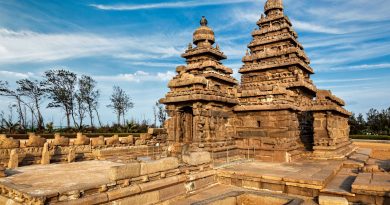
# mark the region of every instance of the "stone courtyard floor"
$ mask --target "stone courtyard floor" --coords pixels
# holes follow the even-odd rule
[[[283,196],[295,197],[305,200],[304,204],[315,204],[314,200],[318,196],[334,196],[347,198],[350,202],[367,195],[382,196],[389,196],[390,190],[390,172],[380,172],[366,173],[359,171],[370,159],[370,152],[366,149],[360,149],[346,160],[306,160],[290,163],[278,163],[255,161],[243,161],[226,165],[221,167],[215,167],[217,183],[207,188],[199,190],[193,193],[187,193],[164,204],[194,204],[221,195],[244,191],[277,193]],[[91,190],[110,184],[109,171],[111,167],[124,164],[115,162],[101,160],[103,161],[88,161],[64,164],[37,165],[22,167],[12,170],[7,170],[8,177],[0,178],[0,185],[34,197],[39,196],[49,197],[61,193],[68,193],[79,190]]]
[[[76,163],[62,164],[38,165],[27,166],[25,167],[20,167],[9,172],[10,176],[0,179],[0,185],[6,186],[24,193],[26,193],[32,196],[49,196],[53,194],[62,193],[77,190],[86,190],[89,188],[99,187],[100,185],[109,183],[109,175],[108,175],[110,167],[121,164],[108,161],[85,161]]]

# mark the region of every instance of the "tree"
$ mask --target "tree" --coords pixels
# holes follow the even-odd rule
[[[364,115],[360,113],[357,118],[357,126],[358,134],[364,134],[365,130],[366,132],[367,126],[366,124],[367,124],[363,116]]]
[[[17,109],[19,117],[19,126],[23,126],[21,127],[25,129],[26,125],[25,113],[23,112],[22,105],[27,105],[22,99],[22,95],[16,91],[11,89],[7,81],[0,81],[0,96],[4,96],[8,97],[13,98],[16,100]],[[31,107],[30,108],[31,110]]]
[[[107,107],[112,108],[114,112],[117,116],[117,124],[120,125],[121,115],[123,119],[123,123],[125,126],[125,115],[128,111],[129,109],[133,108],[134,105],[130,97],[126,94],[124,90],[123,90],[118,86],[114,86],[113,88],[113,92],[110,98],[111,104],[107,105]]]
[[[160,125],[160,127],[163,127],[165,122],[167,118],[167,116],[166,111],[164,105],[158,102],[157,101],[155,105],[157,109],[157,115]]]
[[[153,107],[153,112],[154,120],[154,124],[151,126],[156,127],[157,127],[157,114],[158,116],[156,105],[158,104],[156,103]]]
[[[76,107],[77,115],[79,119],[79,123],[76,124],[76,126],[80,129],[82,129],[83,125],[83,121],[85,117],[85,113],[87,112],[87,108],[86,106],[85,99],[80,92],[79,90],[76,94],[75,92],[75,103]]]
[[[41,115],[40,105],[45,95],[46,90],[44,88],[43,83],[36,80],[22,79],[24,80],[18,80],[17,83],[18,85],[17,92],[22,96],[28,97],[30,99],[37,114],[36,118],[38,130],[43,130],[44,128],[44,122],[42,114]],[[31,112],[34,113],[36,112]]]
[[[99,90],[96,89],[96,81],[89,76],[87,76],[83,75],[79,80],[79,96],[86,105],[87,111],[89,115],[91,128],[92,126],[93,128],[93,116],[94,116],[93,112],[96,111],[97,116],[99,117],[97,110],[98,104],[98,100],[100,96]],[[99,119],[99,123],[100,123],[100,119]]]
[[[358,125],[357,120],[354,113],[351,113],[353,114],[349,117],[350,133],[353,134],[357,134],[358,132],[358,127],[357,129]]]
[[[62,108],[65,112],[67,120],[67,127],[70,128],[71,117],[73,118],[73,122],[76,123],[74,116],[74,108],[75,88],[77,81],[77,75],[72,72],[64,70],[50,70],[45,72],[44,76],[45,78],[45,86],[48,92],[48,97],[51,101],[47,107],[50,108]]]

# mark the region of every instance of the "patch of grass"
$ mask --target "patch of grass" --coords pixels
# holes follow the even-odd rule
[[[128,135],[132,135],[135,137],[139,137],[140,135],[140,133],[83,133],[83,135],[85,135],[88,137],[92,138],[102,136],[106,137],[110,137],[116,134],[120,136],[118,137],[127,137]],[[28,139],[28,135],[26,134],[7,134],[7,137],[12,137],[15,139]],[[74,133],[62,133],[59,135],[64,136],[70,138],[76,138],[76,134]],[[54,138],[54,134],[37,134],[44,138],[48,139],[52,139]]]
[[[351,135],[350,137],[353,139],[357,139],[372,140],[390,140],[390,136],[382,135]]]

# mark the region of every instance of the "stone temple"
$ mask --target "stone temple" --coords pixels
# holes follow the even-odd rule
[[[298,36],[294,30],[290,21],[284,14],[283,4],[281,0],[266,2],[264,14],[257,23],[258,27],[252,33],[253,40],[248,44],[248,50],[242,60],[243,65],[239,71],[242,75],[240,84],[231,75],[233,70],[220,63],[226,57],[215,42],[214,32],[207,24],[207,20],[203,17],[200,23],[202,25],[193,33],[193,42],[181,57],[186,59],[187,65],[176,67],[177,75],[169,83],[170,92],[160,101],[166,105],[170,117],[166,126],[169,136],[168,140],[172,142],[176,151],[200,149],[210,151],[215,151],[216,155],[226,155],[218,151],[221,145],[227,148],[234,149],[239,153],[246,153],[249,149],[256,159],[274,162],[290,162],[302,158],[342,158],[353,151],[349,136],[348,117],[352,114],[344,109],[344,101],[333,95],[330,91],[317,89],[309,77],[314,73],[303,47],[297,40]]]
[[[372,149],[355,147],[349,138],[348,112],[343,107],[345,103],[329,91],[317,89],[310,78],[314,72],[289,19],[285,16],[282,0],[266,0],[264,14],[257,23],[258,27],[252,33],[253,38],[243,59],[240,82],[232,77],[233,71],[221,63],[227,58],[216,43],[215,35],[204,16],[201,20],[200,27],[193,33],[193,41],[182,55],[187,65],[176,67],[177,74],[169,83],[170,92],[160,101],[166,105],[169,116],[164,129],[151,128],[138,136],[101,136],[78,134],[69,138],[56,133],[53,139],[47,139],[33,133],[29,134],[28,139],[18,140],[6,135],[0,135],[0,205],[175,205],[340,205],[359,204],[390,205],[390,156],[377,157]]]

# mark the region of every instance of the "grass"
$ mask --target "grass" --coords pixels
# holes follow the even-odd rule
[[[351,135],[350,137],[353,139],[357,139],[372,140],[390,140],[390,136],[382,135]]]
[[[118,137],[126,137],[130,135],[132,135],[135,137],[139,137],[140,133],[83,133],[83,135],[85,135],[88,137],[92,138],[102,136],[106,137],[110,137],[116,134],[120,136]],[[15,139],[28,139],[28,135],[26,134],[7,134],[7,137],[12,137]],[[76,138],[76,134],[74,133],[60,133],[61,135],[69,138]],[[54,134],[37,134],[44,138],[48,139],[52,139],[54,138]]]

